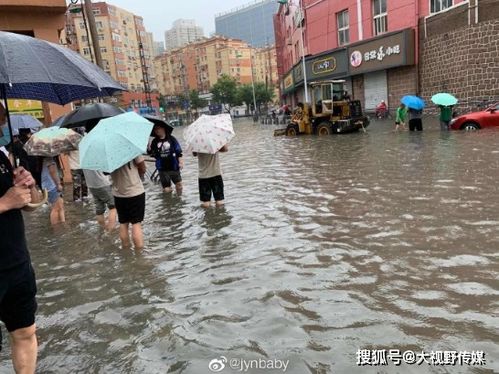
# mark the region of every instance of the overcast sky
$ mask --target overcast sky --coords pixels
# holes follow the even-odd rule
[[[153,32],[155,41],[164,41],[164,31],[172,27],[172,22],[179,18],[190,19],[194,19],[199,26],[203,27],[206,36],[215,31],[215,25],[214,18],[215,14],[233,9],[234,8],[254,2],[256,0],[109,0],[108,3],[125,9],[135,14],[143,17],[147,31]],[[93,0],[94,3],[99,0]]]

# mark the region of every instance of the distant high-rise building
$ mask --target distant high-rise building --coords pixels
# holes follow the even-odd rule
[[[195,20],[179,19],[173,22],[173,27],[165,32],[165,48],[169,50],[181,47],[185,45],[200,39],[204,37],[204,33],[202,28],[196,25]]]
[[[164,42],[160,41],[153,41],[153,54],[155,57],[160,55],[165,51]]]
[[[255,47],[262,47],[274,44],[275,36],[274,37],[273,16],[277,11],[279,6],[276,0],[263,0],[258,2],[254,2],[244,6],[216,15],[215,20],[216,34],[232,38],[240,39]]]

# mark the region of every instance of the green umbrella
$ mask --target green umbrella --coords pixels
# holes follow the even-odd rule
[[[82,140],[79,145],[80,155],[80,164],[82,169],[97,170],[110,173],[114,171],[146,152],[147,146],[153,125],[154,124],[134,112],[128,112],[116,116],[100,120],[96,127],[91,130]]]
[[[431,99],[432,102],[437,105],[446,106],[452,106],[457,104],[458,100],[452,95],[448,93],[438,93],[434,95],[433,95]]]

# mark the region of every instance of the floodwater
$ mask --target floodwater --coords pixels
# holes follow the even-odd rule
[[[238,372],[227,367],[237,359],[289,360],[285,373],[499,373],[499,193],[499,131],[440,133],[437,123],[427,124],[424,133],[393,132],[389,122],[374,122],[365,133],[321,137],[273,138],[274,127],[239,121],[229,153],[221,155],[226,189],[226,208],[202,210],[198,205],[196,160],[187,154],[184,175],[185,191],[183,196],[163,196],[158,185],[148,184],[145,229],[147,247],[142,253],[121,249],[117,235],[104,235],[93,221],[93,204],[66,204],[68,222],[65,228],[49,229],[47,209],[27,215],[28,239],[38,280],[39,373],[210,373],[209,361],[228,359],[223,373]],[[482,366],[407,365],[357,366],[358,349],[414,351],[484,351],[486,364]],[[11,373],[8,339],[4,336],[4,350],[0,355],[0,373]],[[253,367],[248,373],[283,372],[283,369],[258,370]],[[181,130],[174,130],[181,140]]]

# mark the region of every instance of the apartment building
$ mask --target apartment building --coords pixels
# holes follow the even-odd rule
[[[149,81],[149,89],[152,91],[157,89],[153,61],[153,41],[150,33],[146,31],[142,18],[128,11],[105,2],[94,2],[93,9],[97,28],[99,44],[105,70],[130,92],[123,92],[121,105],[136,108],[145,106],[147,99],[145,93],[145,81]],[[88,23],[85,25],[81,5],[72,5],[68,14],[66,34],[69,46],[91,61],[95,61],[94,53],[88,31]],[[152,94],[153,106],[158,107],[156,95]]]
[[[244,41],[217,36],[210,38],[206,38],[177,49],[165,52],[163,55],[156,57],[154,62],[158,78],[158,88],[161,93],[168,96],[181,94],[186,95],[189,90],[197,90],[201,93],[208,93],[211,88],[217,81],[221,74],[225,74],[235,78],[238,83],[246,84],[251,82],[251,76],[252,58],[254,50]]]
[[[276,49],[274,45],[266,47],[255,49],[253,53],[253,61],[255,81],[260,82],[264,82],[267,86],[271,86],[278,87],[278,75],[277,62]]]

